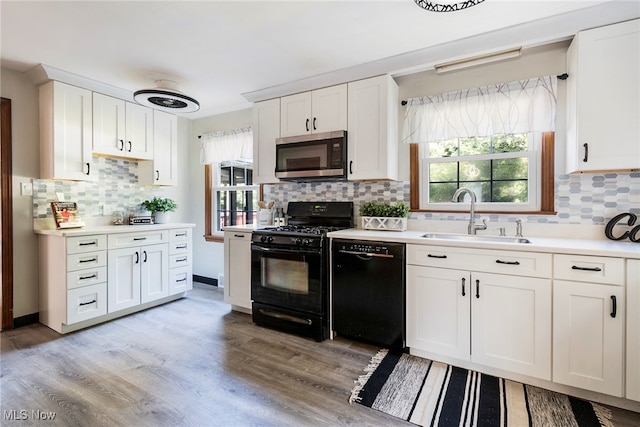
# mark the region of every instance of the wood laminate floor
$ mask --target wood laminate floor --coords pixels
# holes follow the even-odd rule
[[[99,426],[330,426],[338,425],[405,426],[410,424],[357,404],[349,405],[348,399],[353,383],[379,348],[342,339],[320,343],[252,325],[250,315],[233,312],[222,301],[222,289],[197,284],[187,298],[64,336],[38,324],[1,333],[0,425]],[[619,427],[640,425],[640,414],[613,408],[615,425]],[[52,413],[56,415],[53,420],[43,419]]]

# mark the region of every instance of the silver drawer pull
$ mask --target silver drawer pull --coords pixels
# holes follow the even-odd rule
[[[188,258],[186,256],[185,258],[177,259],[176,258],[176,262],[183,262],[187,261]]]
[[[81,263],[96,262],[98,260],[97,257],[94,257],[94,258],[83,260],[79,260],[79,263]]]
[[[95,278],[97,278],[97,274],[95,273],[89,276],[80,276],[79,279],[81,280],[85,280]]]
[[[592,268],[586,267],[572,266],[572,269],[575,270],[585,271],[598,272],[602,271],[600,267],[594,267]]]
[[[176,283],[183,282],[187,281],[187,278],[183,278],[183,279],[176,280]]]
[[[79,246],[84,246],[97,245],[97,241],[93,241],[91,242],[83,242],[79,243]]]
[[[176,249],[187,249],[187,245],[182,245],[180,246],[176,246]]]
[[[97,301],[95,298],[94,300],[82,303],[79,303],[79,306],[84,306],[93,304],[97,302]]]
[[[137,237],[132,239],[135,241],[142,241],[148,239],[145,237]]]
[[[176,233],[175,236],[178,237],[186,237],[187,235],[187,233],[185,232],[181,233]]]

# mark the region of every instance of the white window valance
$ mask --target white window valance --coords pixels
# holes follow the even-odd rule
[[[251,160],[253,157],[253,134],[251,126],[232,130],[215,132],[205,134],[200,137],[200,160],[202,165],[209,164],[215,164],[227,161],[242,160]]]
[[[451,92],[437,95],[408,99],[405,107],[403,125],[403,142],[409,143],[445,141],[454,138],[487,137],[492,135],[555,131],[557,78],[549,76]]]

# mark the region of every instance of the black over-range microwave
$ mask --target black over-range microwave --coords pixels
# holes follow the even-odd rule
[[[280,138],[276,139],[276,162],[275,175],[278,179],[296,181],[319,180],[345,180],[347,176],[347,131],[336,131]]]

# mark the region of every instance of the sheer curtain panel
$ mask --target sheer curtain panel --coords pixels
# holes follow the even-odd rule
[[[214,132],[202,135],[200,139],[200,160],[202,165],[211,164],[217,164],[228,161],[248,160],[252,160],[253,156],[253,134],[251,126],[227,131]]]

